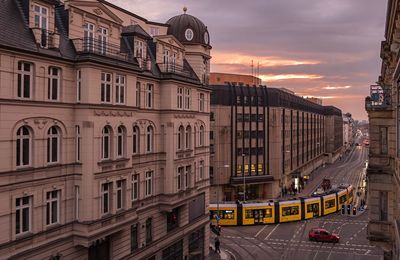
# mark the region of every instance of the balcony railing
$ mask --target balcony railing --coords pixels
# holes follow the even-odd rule
[[[120,46],[103,41],[92,38],[78,38],[76,39],[72,39],[76,50],[79,53],[90,53],[122,60],[132,62],[133,60],[132,56],[129,54],[121,51]]]
[[[158,63],[159,68],[162,73],[170,73],[185,76],[185,77],[196,78],[196,76],[194,72],[179,65],[171,63]]]
[[[50,31],[40,28],[32,28],[33,32],[35,36],[36,41],[42,49],[43,48],[50,48],[48,49],[55,48],[59,48],[59,34],[54,32]]]
[[[386,108],[391,107],[391,90],[389,86],[371,85],[370,88],[370,97],[367,98],[366,103],[366,108]]]

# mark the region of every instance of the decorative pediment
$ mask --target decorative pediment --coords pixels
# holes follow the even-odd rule
[[[70,7],[81,10],[82,11],[93,15],[113,22],[122,25],[123,21],[109,9],[103,4],[96,1],[95,2],[87,1],[71,1],[69,4]]]
[[[184,46],[172,35],[158,35],[160,36],[155,36],[154,39],[156,39],[158,41],[162,42],[166,44],[177,48],[184,49]]]

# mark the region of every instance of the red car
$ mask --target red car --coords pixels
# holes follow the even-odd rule
[[[336,234],[331,233],[324,229],[320,228],[312,228],[309,232],[309,240],[314,241],[325,242],[329,242],[338,243],[339,241],[339,236]]]

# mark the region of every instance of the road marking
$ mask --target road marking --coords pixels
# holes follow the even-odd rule
[[[368,255],[369,254],[371,250],[367,250],[365,254],[366,255]]]
[[[254,237],[257,237],[267,226],[268,225],[264,225],[264,227],[258,231]]]
[[[267,238],[266,236],[264,240],[268,240],[268,239],[271,235],[276,229],[280,224],[277,224],[274,228],[267,236]]]

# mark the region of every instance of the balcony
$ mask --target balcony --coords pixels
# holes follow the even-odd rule
[[[173,74],[191,78],[197,78],[197,77],[194,72],[182,66],[176,64],[170,63],[159,63],[157,64],[162,74]]]
[[[370,88],[370,96],[366,98],[365,103],[365,107],[367,111],[374,110],[384,110],[389,109],[392,107],[391,96],[391,87],[389,86],[371,85]]]
[[[111,44],[107,42],[99,40],[92,38],[78,38],[76,39],[71,39],[74,45],[77,53],[84,54],[94,54],[109,57],[115,59],[122,60],[128,62],[133,62],[134,58],[130,54],[125,52],[121,52],[121,49],[119,45]]]
[[[46,48],[50,49],[59,48],[60,37],[58,33],[53,32],[40,28],[32,28],[33,33],[35,37],[36,43],[42,48]]]

